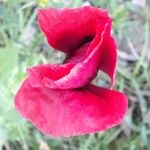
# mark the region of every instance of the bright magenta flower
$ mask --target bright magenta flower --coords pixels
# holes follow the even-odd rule
[[[98,87],[91,84],[91,80],[95,78],[99,69],[108,74],[111,79],[112,86],[114,85],[116,70],[116,60],[117,56],[116,49],[116,43],[111,34],[111,25],[112,27],[111,19],[106,11],[104,10],[92,7],[80,7],[82,8],[70,9],[58,9],[52,8],[39,10],[38,19],[41,29],[45,34],[50,45],[56,49],[66,53],[66,58],[62,65],[52,64],[39,65],[28,69],[28,78],[24,81],[15,98],[15,105],[20,114],[29,120],[44,133],[53,136],[63,136],[63,137],[79,135],[96,132],[107,129],[120,123],[121,123],[127,109],[127,97],[122,93],[116,91]]]

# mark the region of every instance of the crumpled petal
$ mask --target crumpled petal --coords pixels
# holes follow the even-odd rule
[[[29,69],[32,74],[37,78],[40,77],[39,82],[40,83],[42,82],[43,85],[49,87],[53,89],[67,89],[78,88],[82,87],[90,82],[97,74],[98,68],[99,68],[99,64],[104,47],[105,48],[104,44],[107,40],[110,35],[110,32],[111,24],[106,24],[103,32],[102,33],[102,34],[97,35],[95,39],[91,45],[88,50],[86,55],[87,55],[84,60],[73,65],[72,63],[72,65],[65,64],[60,66],[61,65],[55,65],[55,67],[51,67],[51,65],[48,65],[50,66],[46,68],[44,65],[39,67],[40,66],[34,67]],[[57,70],[61,71],[60,72],[59,78],[57,78],[58,75],[56,74],[59,74]],[[93,43],[94,43],[97,42],[96,47]],[[64,69],[65,67],[65,71],[63,71],[63,74],[61,73]],[[71,67],[71,68],[66,66],[70,66],[71,65]],[[61,68],[61,70],[56,67]],[[43,73],[46,72],[46,74]],[[55,78],[53,78],[54,75]],[[91,49],[92,46],[92,51]],[[53,68],[55,69],[50,69]],[[100,43],[99,41],[100,39]],[[51,76],[52,73],[52,77]],[[43,79],[42,77],[43,75]]]
[[[80,87],[87,84],[88,81],[93,79],[97,75],[98,68],[108,74],[111,79],[112,86],[114,85],[116,72],[116,61],[117,57],[116,50],[116,44],[113,38],[110,33],[111,27],[111,19],[108,14],[105,10],[89,6],[73,9],[64,8],[66,9],[58,9],[54,8],[44,9],[39,10],[38,17],[39,24],[42,30],[46,36],[49,44],[56,49],[65,52],[67,56],[64,62],[77,63],[77,68],[73,69],[68,76],[61,79],[55,83],[55,87],[53,84],[52,88],[56,88],[67,89]],[[83,74],[84,66],[85,66],[83,61],[88,57],[90,53],[92,53],[97,48],[96,56],[99,52],[97,59],[99,59],[96,64],[95,68],[99,65],[99,67],[95,70],[92,66],[92,71],[88,71],[91,73],[87,73],[88,66],[87,65],[86,70],[83,76],[82,83],[75,84],[72,87],[72,83],[77,81],[74,77],[74,71],[79,76]],[[104,31],[107,36],[104,41],[102,35]],[[48,86],[48,78],[44,81]],[[109,26],[109,31],[108,28],[106,34],[106,26]],[[62,86],[62,82],[66,82],[63,84]],[[74,81],[71,79],[74,78]],[[89,63],[92,64],[92,62]],[[65,88],[64,86],[65,83]]]
[[[116,76],[116,72],[117,56],[117,50],[116,52],[117,47],[115,39],[112,37],[110,37],[107,42],[106,45],[106,46],[101,56],[99,69],[106,73],[107,74],[108,74],[111,79],[111,87],[113,87],[115,83]]]
[[[99,32],[102,32],[105,25],[110,19],[108,15],[107,11],[93,7],[87,6],[78,8],[74,9],[70,9],[68,8],[62,9],[51,8],[45,9],[40,9],[38,13],[38,19],[40,26],[42,30],[45,34],[50,45],[56,49],[64,52],[68,52],[73,50],[79,48],[82,43],[89,38],[95,37],[97,31],[97,27],[99,26],[101,27],[101,31]]]
[[[63,65],[51,64],[42,64],[37,66],[31,67],[27,69],[28,76],[30,77],[29,79],[31,84],[33,85],[31,86],[37,87],[41,86],[41,83],[42,85],[44,79],[49,79],[49,82],[51,82],[51,84],[54,84],[55,79],[56,81],[63,77],[70,72],[70,71],[74,66],[74,64],[68,63]]]
[[[34,87],[30,84],[29,79],[26,79],[19,90],[15,98],[15,105],[16,109],[20,112],[22,116],[26,118],[34,124],[42,132],[51,136],[60,136],[65,137],[97,132],[100,131],[105,130],[119,124],[122,120],[127,108],[127,97],[123,94],[119,92],[102,88],[97,87],[93,85],[89,85],[81,89],[65,90],[54,90],[49,88],[43,87]]]

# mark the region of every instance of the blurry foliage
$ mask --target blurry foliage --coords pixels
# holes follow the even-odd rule
[[[17,64],[18,60],[18,53],[19,49],[10,42],[12,41],[9,41],[7,42],[5,47],[1,49],[0,54],[0,65],[1,63],[0,70],[0,78],[2,81],[4,77],[5,78],[8,77],[12,69],[14,69]]]
[[[0,149],[25,150],[31,149],[35,150],[39,149],[48,150],[62,149],[63,150],[108,150],[106,149],[115,150],[146,150],[150,149],[150,99],[150,39],[150,27],[149,6],[147,5],[141,7],[133,4],[131,0],[91,0],[87,1],[77,0],[31,0],[0,0],[0,92],[1,90],[0,99]],[[118,63],[118,76],[116,86],[120,91],[125,91],[129,98],[129,109],[125,119],[121,126],[112,129],[106,132],[102,132],[97,134],[92,134],[84,136],[65,139],[52,139],[42,134],[29,123],[18,115],[14,108],[13,102],[14,96],[21,82],[26,76],[26,69],[27,67],[41,63],[56,62],[60,62],[64,56],[59,52],[55,52],[46,44],[44,36],[39,30],[36,20],[37,9],[40,7],[46,7],[51,6],[59,8],[68,7],[78,7],[85,4],[85,3],[108,9],[113,20],[113,33],[117,39],[118,43],[118,52],[119,56]]]

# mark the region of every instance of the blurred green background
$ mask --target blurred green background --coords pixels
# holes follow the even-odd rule
[[[150,71],[150,0],[77,0],[26,0],[0,0],[0,149],[5,150],[150,150]],[[129,109],[123,123],[119,126],[104,132],[71,138],[62,138],[54,139],[42,134],[16,112],[14,108],[13,101],[14,96],[21,82],[26,76],[26,69],[27,67],[41,63],[59,63],[65,56],[61,53],[55,51],[47,45],[45,38],[39,29],[36,19],[37,10],[41,7],[47,7],[51,6],[59,8],[70,7],[70,8],[82,6],[84,5],[91,5],[108,9],[109,12],[113,20],[113,33],[118,42],[118,70],[116,87],[118,90],[123,91],[128,95],[129,101]],[[99,84],[99,79],[96,80]]]

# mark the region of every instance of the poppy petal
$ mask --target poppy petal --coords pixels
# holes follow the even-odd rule
[[[117,56],[117,45],[115,39],[112,37],[110,37],[107,41],[103,52],[101,56],[99,69],[106,73],[107,74],[108,74],[111,79],[111,83],[112,87],[114,86],[116,77],[116,72]]]
[[[69,63],[61,65],[53,64],[43,64],[36,66],[28,68],[27,71],[30,81],[31,85],[35,87],[41,86],[42,83],[44,78],[49,79],[49,82],[51,82],[51,84],[54,84],[54,81],[59,79],[63,77],[70,72],[70,71],[74,66],[74,64]]]
[[[38,20],[42,30],[45,34],[50,45],[57,49],[67,53],[67,56],[65,62],[76,63],[74,62],[79,63],[79,61],[83,61],[87,52],[87,54],[91,53],[94,49],[94,48],[98,46],[101,40],[101,36],[98,38],[96,38],[97,35],[101,35],[103,32],[105,27],[109,22],[110,26],[110,30],[111,30],[111,19],[108,15],[107,11],[98,8],[87,6],[83,7],[74,9],[58,9],[54,8],[44,9],[39,10],[38,16]],[[113,86],[115,81],[116,71],[116,61],[117,57],[116,50],[116,44],[114,40],[111,36],[109,31],[108,30],[107,37],[108,35],[107,40],[103,41],[103,50],[102,47],[98,47],[98,49],[101,53],[99,69],[105,72],[111,79],[112,88]],[[61,80],[57,81],[57,85],[61,84]],[[68,82],[68,77],[64,77],[66,78],[62,80],[64,80]],[[93,77],[89,78],[93,80],[94,75],[92,73]],[[45,82],[48,82],[46,78]],[[71,89],[70,83],[68,83]],[[54,85],[53,88],[57,88]],[[67,85],[64,87],[67,88]],[[86,83],[85,81],[84,84]],[[75,88],[77,87],[76,85]]]
[[[56,49],[65,52],[69,52],[74,50],[78,48],[82,45],[82,43],[86,42],[91,39],[95,37],[97,31],[97,27],[99,26],[101,27],[101,31],[99,32],[102,32],[104,27],[107,22],[111,20],[106,11],[102,9],[88,6],[84,6],[86,7],[82,7],[74,9],[64,8],[66,9],[58,9],[54,8],[44,9],[40,9],[38,13],[38,18],[39,24],[42,30],[46,36],[49,44]]]
[[[40,76],[40,79],[43,85],[49,87],[53,89],[67,89],[78,88],[82,87],[87,84],[94,78],[97,74],[98,69],[102,51],[103,49],[104,44],[103,43],[107,40],[107,36],[110,32],[110,24],[106,24],[105,27],[104,32],[103,30],[102,34],[96,36],[96,39],[100,40],[100,42],[98,42],[98,44],[88,55],[84,60],[76,64],[69,66],[71,65],[66,64],[59,66],[60,65],[49,65],[49,67],[42,66],[38,67],[34,67],[30,69],[30,72],[33,74],[34,71],[35,76],[38,77]],[[34,79],[32,79],[30,80],[35,82]],[[65,67],[65,65],[67,65],[70,67]],[[61,68],[61,70],[56,68],[58,66],[58,68]],[[64,71],[61,73],[62,68]],[[57,72],[60,71],[60,74]]]
[[[53,90],[49,88],[43,87],[33,87],[27,78],[22,85],[15,98],[15,104],[16,108],[20,113],[24,117],[30,121],[42,132],[51,136],[60,137],[58,136],[66,137],[85,134],[92,133],[108,129],[116,125],[120,124],[124,116],[127,109],[127,97],[123,94],[119,92],[102,88],[97,87],[93,85],[89,85],[84,88],[80,89],[66,90]]]
[[[117,45],[115,39],[111,36],[110,32],[111,26],[111,21],[109,24],[109,28],[107,27],[108,28],[106,32],[105,30],[105,39],[103,39],[103,43],[101,43],[102,46],[100,47],[99,45],[101,37],[100,36],[97,32],[97,37],[93,40],[91,44],[89,43],[85,44],[83,49],[81,48],[74,51],[69,55],[67,57],[65,61],[65,63],[77,63],[84,60],[86,53],[86,56],[90,54],[96,46],[100,54],[101,53],[99,64],[99,69],[106,73],[110,78],[111,80],[112,88],[115,82],[116,72],[117,54]],[[106,26],[108,23],[105,25]],[[102,38],[104,38],[103,36]]]

